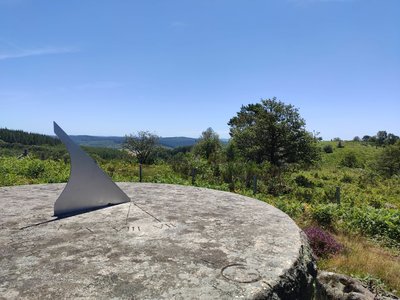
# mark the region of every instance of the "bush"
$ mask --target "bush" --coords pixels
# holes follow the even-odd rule
[[[342,217],[347,226],[369,236],[382,237],[392,241],[395,244],[400,245],[400,211],[396,209],[387,209],[383,208],[377,209],[370,206],[366,206],[364,207],[347,208],[342,213]]]
[[[351,168],[355,168],[359,166],[360,165],[357,156],[352,152],[348,152],[343,158],[340,163],[343,166]]]
[[[42,161],[36,160],[31,160],[27,165],[26,174],[28,178],[30,178],[34,179],[38,178],[44,173],[45,169],[45,165]]]
[[[326,153],[333,153],[333,149],[332,145],[328,144],[329,145],[326,145],[323,147],[323,151]]]
[[[400,142],[398,142],[394,145],[388,146],[384,148],[380,155],[378,157],[376,163],[376,168],[379,173],[385,176],[390,177],[396,175],[400,176]]]
[[[303,201],[309,203],[312,201],[313,197],[313,190],[308,188],[303,188],[302,187],[294,189],[293,194],[297,201],[298,200]]]
[[[353,177],[347,174],[344,174],[340,181],[346,183],[352,183],[353,181]]]
[[[304,231],[308,238],[309,242],[314,254],[317,258],[324,257],[328,257],[339,252],[343,249],[343,246],[336,241],[332,235],[318,227],[311,227],[304,229]]]
[[[313,220],[317,222],[320,226],[327,227],[331,227],[335,217],[336,204],[321,204],[314,206],[311,211],[311,215]]]
[[[311,188],[314,186],[314,183],[309,179],[303,175],[298,175],[294,180],[298,186],[304,187]]]
[[[287,214],[292,218],[295,218],[303,214],[304,213],[303,209],[304,209],[300,202],[295,201],[291,202],[286,201],[282,199],[278,199],[274,204],[277,208],[281,210]]]

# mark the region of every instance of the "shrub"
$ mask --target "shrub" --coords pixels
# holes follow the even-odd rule
[[[378,172],[385,176],[390,177],[394,175],[396,175],[400,176],[400,142],[398,142],[394,145],[388,146],[384,148],[382,152],[378,157],[376,163],[376,168]]]
[[[304,201],[309,203],[312,201],[313,197],[313,189],[303,188],[299,187],[301,188],[297,188],[293,191],[294,197],[295,195],[296,200]]]
[[[28,161],[27,165],[26,166],[25,175],[29,178],[35,179],[40,177],[45,171],[45,165],[42,161],[38,160],[35,159],[35,160]]]
[[[304,229],[304,231],[308,238],[309,242],[314,254],[317,258],[324,257],[328,257],[339,252],[343,249],[343,246],[336,241],[332,235],[318,227],[311,227]]]
[[[336,186],[328,185],[327,184],[324,188],[323,192],[323,196],[322,197],[325,202],[336,202]]]
[[[341,182],[348,183],[352,183],[353,181],[353,177],[347,174],[344,174],[342,178],[341,177]]]
[[[396,246],[400,245],[400,211],[396,209],[387,209],[383,208],[377,209],[370,206],[366,206],[364,207],[346,208],[341,217],[349,228],[357,230],[366,235],[385,238],[392,241]]]
[[[311,188],[314,186],[314,183],[309,179],[303,175],[298,175],[294,180],[298,186],[304,187]]]
[[[336,205],[334,204],[320,204],[313,207],[311,213],[312,219],[318,223],[320,225],[324,227],[329,227],[331,226],[333,222],[335,217],[335,213]]]
[[[304,210],[303,212],[304,209],[301,203],[296,201],[290,202],[286,201],[282,199],[278,199],[274,204],[277,208],[281,210],[287,214],[292,218],[295,218],[303,214]]]
[[[351,168],[355,168],[359,166],[360,165],[357,157],[354,152],[350,152],[346,154],[341,161],[340,165]]]
[[[326,153],[333,153],[333,149],[332,145],[328,145],[330,144],[326,145],[323,147],[323,151]]]

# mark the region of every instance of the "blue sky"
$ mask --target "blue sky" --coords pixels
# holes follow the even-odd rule
[[[211,127],[225,138],[229,136],[228,120],[244,105],[257,102],[262,98],[276,97],[299,108],[309,131],[319,131],[324,139],[338,137],[350,139],[357,135],[374,134],[380,129],[400,135],[400,0],[200,0],[196,1],[154,0],[138,1],[84,0],[53,1],[31,0],[0,0],[0,127],[52,134],[52,120],[56,121],[68,134],[111,135],[123,135],[141,130],[148,130],[163,136],[183,136],[198,137],[207,127]]]

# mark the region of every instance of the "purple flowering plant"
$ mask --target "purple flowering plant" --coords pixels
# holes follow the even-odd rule
[[[314,226],[303,229],[308,238],[311,247],[313,251],[315,256],[318,258],[324,257],[328,257],[332,255],[340,252],[343,248],[341,244],[336,241],[332,235],[318,227]]]

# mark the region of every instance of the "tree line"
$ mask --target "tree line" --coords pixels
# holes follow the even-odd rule
[[[31,133],[26,132],[21,130],[12,130],[5,128],[0,128],[0,140],[7,143],[17,143],[25,145],[48,145],[53,146],[61,144],[60,140],[54,137],[48,136],[43,134]]]
[[[282,174],[309,168],[320,161],[322,148],[319,143],[320,139],[306,130],[306,122],[300,115],[298,109],[291,105],[273,98],[271,99],[263,99],[258,103],[242,106],[239,112],[229,120],[230,132],[231,139],[227,145],[222,144],[218,135],[213,129],[209,128],[203,132],[195,145],[191,147],[184,147],[170,150],[157,146],[158,136],[149,132],[140,132],[126,136],[124,147],[141,163],[152,163],[159,158],[170,163],[174,171],[189,177],[194,171],[198,176],[207,178],[208,182],[212,180],[230,184],[231,190],[235,190],[235,183],[239,181],[243,182],[249,188],[255,175],[264,183],[266,191],[273,194],[278,194],[285,191],[285,186]],[[367,142],[382,146],[387,146],[376,163],[376,170],[387,176],[400,174],[399,154],[400,144],[396,135],[383,131],[379,131],[376,136],[368,138]],[[322,149],[327,153],[327,149]]]
[[[305,129],[306,122],[300,115],[298,109],[275,98],[270,99],[262,99],[259,103],[244,105],[229,121],[231,139],[228,144],[222,144],[218,135],[212,128],[206,129],[201,135],[194,146],[179,147],[174,149],[168,149],[159,145],[159,137],[151,132],[143,131],[125,136],[123,147],[124,151],[102,148],[84,148],[98,159],[110,160],[115,159],[136,161],[142,164],[150,164],[158,162],[168,162],[175,171],[185,176],[189,176],[195,171],[198,176],[228,184],[234,189],[235,182],[242,181],[249,187],[254,176],[265,182],[269,192],[279,193],[285,190],[282,181],[282,174],[297,170],[309,168],[319,162],[321,157],[321,150],[329,153],[333,151],[331,146],[327,145],[321,148],[318,137]],[[21,152],[25,145],[30,146],[29,150],[37,152],[39,158],[69,159],[59,139],[40,134],[29,133],[18,130],[0,129],[1,153]],[[376,169],[389,177],[400,173],[398,149],[400,144],[398,136],[380,130],[375,136],[365,136],[361,139],[357,137],[353,140],[368,143],[378,146],[385,146],[385,150],[378,161]],[[47,146],[59,146],[53,150]]]
[[[377,146],[382,146],[393,145],[398,141],[399,141],[400,137],[392,133],[387,133],[387,131],[383,130],[379,131],[378,131],[376,135],[371,136],[369,135],[365,135],[361,138],[357,136],[353,138],[353,141],[359,142],[362,141],[362,142]]]

